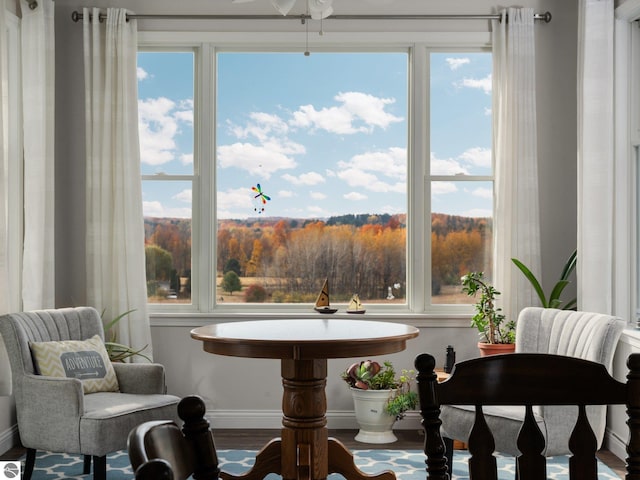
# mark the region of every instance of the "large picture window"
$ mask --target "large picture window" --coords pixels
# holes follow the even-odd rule
[[[479,48],[462,50],[414,46],[322,49],[309,55],[261,45],[233,49],[214,43],[181,51],[170,48],[141,51],[138,57],[141,153],[149,302],[158,308],[197,311],[252,311],[259,303],[261,311],[310,311],[326,279],[329,285],[332,305],[343,311],[353,294],[358,294],[368,312],[426,313],[454,309],[472,301],[460,293],[459,278],[470,270],[481,270],[491,277],[493,226],[493,170],[491,148],[491,54]]]

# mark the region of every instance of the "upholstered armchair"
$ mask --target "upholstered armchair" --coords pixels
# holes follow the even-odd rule
[[[608,315],[592,313],[530,307],[522,310],[518,317],[516,335],[516,352],[525,353],[542,353],[562,355],[581,358],[603,364],[610,371],[615,349],[625,324],[621,319]],[[577,417],[577,409],[565,406],[541,406],[534,410],[535,418],[546,439],[545,456],[569,454],[568,443],[570,434]],[[519,454],[516,444],[516,439],[524,418],[524,408],[511,406],[489,406],[484,408],[485,418],[495,437],[496,451],[513,455]],[[467,441],[474,419],[474,411],[472,407],[442,405],[442,435],[449,439]],[[592,406],[587,409],[589,419],[600,447],[604,436],[606,420],[606,406]]]
[[[36,451],[41,450],[85,455],[84,474],[88,473],[93,458],[95,480],[106,480],[106,454],[126,448],[128,435],[131,429],[141,423],[152,420],[177,420],[178,397],[166,394],[163,365],[146,363],[111,363],[103,350],[104,333],[102,320],[98,312],[92,307],[79,307],[8,314],[0,317],[0,333],[5,343],[11,366],[13,391],[15,398],[19,433],[22,445],[27,449],[24,479],[29,480],[34,467]],[[62,353],[55,349],[66,344]]]

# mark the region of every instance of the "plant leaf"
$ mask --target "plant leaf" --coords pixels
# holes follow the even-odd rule
[[[557,308],[555,307],[551,307],[551,303],[555,303],[557,305],[561,304],[560,296],[565,287],[570,283],[568,280],[561,280],[556,283],[549,297],[549,303],[550,308]]]
[[[564,266],[560,278],[562,280],[567,280],[572,271],[576,268],[577,260],[577,249],[572,253],[567,261]]]
[[[517,266],[529,281],[533,287],[542,303],[543,307],[547,308],[548,306],[544,292],[539,282],[532,272],[520,261],[515,258],[511,258],[512,262]]]

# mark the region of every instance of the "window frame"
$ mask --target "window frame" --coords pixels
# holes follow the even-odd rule
[[[367,309],[367,317],[397,317],[407,322],[412,319],[445,320],[443,325],[452,326],[451,319],[464,319],[467,327],[471,305],[431,304],[431,276],[422,272],[430,272],[431,262],[430,247],[431,223],[424,220],[431,198],[429,169],[430,159],[429,126],[429,65],[431,52],[491,52],[490,34],[485,32],[333,32],[320,37],[313,35],[308,38],[308,46],[312,56],[314,51],[407,51],[409,56],[408,89],[408,197],[407,254],[407,301],[405,305],[376,305]],[[231,318],[253,318],[318,316],[305,304],[272,305],[258,304],[216,305],[212,279],[206,268],[197,268],[194,259],[198,258],[197,265],[215,265],[216,237],[206,235],[210,229],[195,227],[217,223],[214,190],[204,185],[216,185],[215,164],[200,159],[215,159],[215,105],[216,72],[215,57],[217,51],[289,51],[293,48],[303,54],[306,39],[300,33],[282,32],[181,32],[139,31],[138,43],[140,51],[190,49],[195,50],[196,74],[194,97],[194,189],[192,209],[192,277],[199,280],[192,290],[192,303],[188,305],[148,304],[149,312],[154,315],[173,317],[178,314]],[[200,105],[213,105],[210,109],[197,107]],[[201,199],[196,202],[196,186]],[[339,312],[332,317],[338,318],[344,315]]]

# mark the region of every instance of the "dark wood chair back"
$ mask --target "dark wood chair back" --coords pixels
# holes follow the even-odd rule
[[[496,405],[525,406],[525,419],[516,442],[520,455],[516,457],[516,478],[520,480],[546,480],[546,460],[543,454],[545,439],[534,418],[533,407],[541,405],[575,405],[578,410],[578,418],[569,441],[569,449],[572,453],[569,462],[570,480],[597,480],[596,438],[587,418],[586,405],[626,405],[630,435],[627,447],[627,479],[640,479],[640,354],[631,354],[626,363],[630,370],[625,383],[614,380],[602,364],[571,357],[545,354],[508,354],[477,358],[456,364],[448,380],[437,383],[434,357],[426,353],[418,356],[415,361],[423,427],[425,431],[426,470],[428,480],[449,480],[445,446],[441,434],[440,405],[470,405],[475,407],[475,420],[468,442],[470,479],[498,480],[493,437],[483,415],[483,406]]]
[[[136,480],[184,480],[192,476],[198,480],[217,480],[219,476],[218,461],[211,429],[209,423],[205,418],[206,408],[202,399],[197,396],[187,396],[178,403],[178,416],[185,422],[181,428],[171,421],[154,421],[146,422],[134,428],[130,433],[128,439],[128,451]]]

